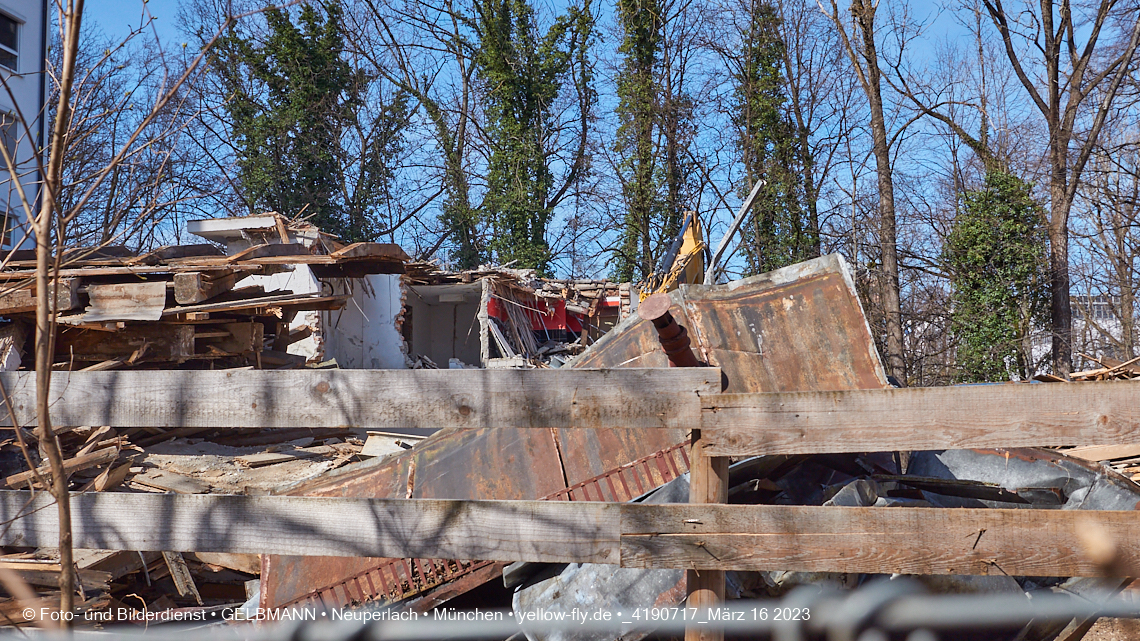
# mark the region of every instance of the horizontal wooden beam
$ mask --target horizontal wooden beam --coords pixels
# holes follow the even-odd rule
[[[624,504],[622,512],[621,561],[622,567],[719,569],[890,574],[947,574],[1033,576],[1100,576],[1103,571],[1089,557],[1081,540],[1109,540],[1116,546],[1120,567],[1135,567],[1140,558],[1140,512],[1028,509],[863,508],[859,507],[672,505],[667,512],[649,504]]]
[[[497,428],[556,427],[701,428],[704,451],[712,456],[1076,445],[1140,444],[1140,403],[1134,402],[1140,388],[1130,382],[974,386],[830,392],[720,394],[720,369],[711,368],[587,370],[551,369],[533,370],[101,371],[53,373],[51,408],[55,425],[112,425],[118,427],[236,427]],[[31,372],[0,373],[22,425],[34,425],[34,378]],[[8,423],[7,411],[0,407],[0,422]]]
[[[848,452],[1113,444],[1140,443],[1140,384],[1118,381],[1062,384],[1007,384],[878,390],[705,395],[701,426],[705,452],[716,457],[770,454],[814,454]]]
[[[1137,567],[1140,560],[1140,512],[1015,509],[866,508],[739,505],[620,504],[595,502],[415,500],[120,493],[73,494],[72,505],[76,547],[96,549],[407,558],[446,558],[506,561],[611,563],[626,567],[922,574],[1001,574],[1035,576],[1098,576],[1102,570],[1085,554],[1081,536],[1113,542],[1121,567]],[[0,545],[51,547],[58,535],[56,513],[47,492],[0,491],[0,519],[9,524],[0,533]]]
[[[377,499],[101,492],[73,494],[71,499],[74,546],[89,549],[367,557],[399,557],[618,563],[620,504],[577,502],[568,510],[566,502],[540,501],[482,501]],[[7,524],[0,536],[3,546],[51,547],[58,544],[58,514],[49,492],[0,491],[0,520]]]
[[[117,427],[325,427],[396,428],[571,427],[692,428],[700,421],[700,395],[720,392],[720,370],[715,368],[665,369],[551,370],[352,370],[268,371],[246,370],[197,371],[183,370],[75,372],[54,372],[50,391],[52,419],[54,425],[111,425]],[[34,425],[34,372],[0,372],[21,425]],[[8,412],[0,406],[0,421],[8,424]]]

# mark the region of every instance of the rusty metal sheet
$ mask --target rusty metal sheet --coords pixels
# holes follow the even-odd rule
[[[687,472],[688,462],[681,444],[687,436],[680,430],[629,430],[618,427],[600,430],[456,430],[434,434],[411,450],[379,463],[352,465],[335,474],[289,489],[288,494],[369,497],[408,496],[419,498],[496,499],[627,500]],[[702,358],[723,368],[728,380],[728,391],[821,390],[886,387],[886,379],[846,267],[839,256],[828,256],[764,275],[716,287],[689,286],[673,293],[675,318],[687,327]],[[323,599],[333,608],[381,595],[385,581],[411,593],[414,582],[432,583],[444,575],[460,576],[471,570],[434,572],[428,560],[297,558],[266,556],[263,560],[261,608],[277,608],[306,599]],[[572,362],[572,367],[665,367],[668,363],[651,324],[633,315]]]
[[[370,465],[351,466],[334,475],[290,488],[286,493],[293,495],[392,498],[406,498],[410,486],[412,498],[487,499],[535,499],[565,488],[559,453],[550,430],[512,429],[465,429],[436,434],[406,452]],[[261,607],[278,608],[318,594],[333,607],[364,601],[378,594],[380,579],[374,577],[371,589],[366,579],[357,586],[357,581],[347,580],[389,563],[389,559],[366,559],[264,555],[262,571]],[[407,572],[418,575],[421,571],[413,566]]]
[[[664,450],[685,440],[687,436],[683,430],[588,429],[557,429],[556,431],[567,481],[572,485],[594,477],[606,470],[613,469],[643,456]]]
[[[839,255],[830,255],[764,274],[719,286],[683,286],[670,294],[674,304],[669,312],[686,328],[701,359],[722,369],[727,380],[726,392],[769,392],[807,390],[875,389],[887,387],[886,375],[876,349],[845,261]],[[664,366],[665,358],[657,341],[654,327],[633,314],[573,362],[575,367],[615,367],[653,362],[653,366]]]
[[[422,448],[415,448],[416,462],[414,498],[484,499],[492,498],[506,500],[535,499],[565,487],[561,471],[560,455],[549,430],[515,429],[483,429],[464,431],[445,441],[424,440]]]

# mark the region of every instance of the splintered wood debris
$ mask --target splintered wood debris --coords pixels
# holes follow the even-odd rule
[[[1140,483],[1140,445],[1114,445],[1090,446],[1057,449],[1066,455],[1085,460],[1100,463],[1129,478],[1133,481]],[[1096,357],[1081,353],[1080,358],[1096,367],[1074,372],[1069,376],[1072,382],[1118,380],[1123,381],[1131,380],[1140,382],[1140,356],[1124,361],[1108,356]],[[1053,375],[1046,374],[1037,376],[1034,380],[1050,383],[1068,383],[1069,381]]]
[[[353,429],[205,429],[113,428],[106,425],[57,429],[73,491],[245,494],[272,494],[355,461],[403,451],[424,437]],[[141,553],[130,551],[76,550],[80,610],[108,613],[103,623],[145,624],[144,612],[195,609],[207,614],[219,612],[222,607],[238,607],[248,599],[247,582],[258,580],[261,563],[258,555],[224,554]],[[59,557],[56,549],[0,548],[0,569],[11,570],[33,589],[46,608],[58,602]],[[0,467],[7,489],[24,489],[37,484],[10,429],[0,441]],[[31,625],[23,616],[23,602],[0,597],[0,617],[4,624]],[[34,433],[21,431],[32,453],[37,451]],[[121,612],[136,613],[137,618],[118,619]],[[45,464],[36,469],[42,475],[48,472]],[[362,453],[366,440],[372,452]]]
[[[257,244],[229,256],[212,244],[168,246],[136,256],[122,247],[65,250],[58,288],[51,300],[59,315],[54,368],[58,370],[99,370],[138,367],[253,367],[261,370],[305,366],[305,358],[287,352],[288,346],[305,337],[290,329],[290,322],[301,312],[342,309],[351,296],[323,293],[296,293],[290,290],[267,291],[254,277],[286,272],[301,264],[325,278],[357,278],[372,274],[400,274],[408,257],[397,245],[376,243],[343,244],[321,237],[325,241],[310,247],[300,244]],[[30,335],[35,312],[34,256],[21,249],[0,266],[0,316],[12,321],[0,330],[0,366],[11,370]]]

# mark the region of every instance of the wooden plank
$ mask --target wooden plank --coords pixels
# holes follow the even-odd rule
[[[264,324],[256,322],[223,323],[220,327],[228,333],[228,337],[213,344],[219,349],[225,352],[237,354],[260,352],[264,345]]]
[[[437,558],[515,561],[618,563],[620,505],[591,502],[574,503],[535,501],[478,501],[363,499],[269,496],[110,493],[72,494],[71,501],[75,545],[82,548],[166,551],[402,558]],[[47,492],[1,491],[0,496],[0,520],[13,522],[0,532],[0,544],[33,547],[56,545],[58,533],[57,513]]]
[[[69,473],[108,463],[118,458],[119,447],[111,447],[68,459],[63,461],[65,473]],[[33,482],[34,472],[30,470],[5,477],[5,484],[9,487],[18,487]],[[46,464],[40,466],[37,470],[41,476],[48,478],[49,468]]]
[[[309,255],[309,249],[300,244],[290,243],[273,243],[253,246],[233,255],[219,259],[227,263],[232,263],[260,258],[288,257]],[[205,260],[201,261],[208,264],[211,260]]]
[[[187,555],[189,559],[210,565],[218,566],[249,574],[259,575],[261,566],[261,559],[257,554],[204,553],[191,553]]]
[[[180,305],[190,305],[201,302],[228,291],[232,289],[238,279],[247,274],[239,272],[224,272],[220,273],[204,272],[185,272],[174,274],[175,301]]]
[[[185,272],[226,269],[238,269],[252,273],[267,273],[265,266],[261,265],[246,263],[239,265],[217,264],[201,264],[194,262],[202,259],[186,259],[190,261],[186,264],[172,265],[134,265],[110,267],[92,267],[65,269],[60,270],[59,275],[64,278],[77,277],[139,275],[163,274]],[[17,271],[0,271],[0,281],[27,280],[34,279],[35,273],[29,270],[19,270]]]
[[[622,563],[623,567],[766,570],[892,574],[954,574],[1036,576],[1099,576],[1103,570],[1086,554],[1079,531],[1098,528],[1117,546],[1123,568],[1140,561],[1140,511],[997,509],[877,508],[798,506],[705,506],[624,504],[622,515]]]
[[[120,330],[105,332],[74,328],[64,328],[59,333],[55,347],[58,360],[65,361],[103,361],[122,358],[135,362],[169,361],[182,362],[194,356],[194,325],[171,325],[154,323],[132,325]],[[110,372],[83,372],[81,376],[105,374]]]
[[[337,448],[327,445],[308,448],[294,448],[282,451],[268,452],[239,456],[234,459],[237,464],[243,467],[250,468],[262,467],[290,461],[329,455],[338,453]]]
[[[1010,447],[1084,445],[1114,445],[1140,443],[1140,385],[1129,380],[1058,385],[1012,384],[949,387],[768,394],[730,394],[705,396],[701,424],[706,453],[725,456]]]
[[[36,308],[36,296],[34,287],[25,287],[27,288],[16,289],[0,295],[0,315],[35,312]],[[79,279],[71,278],[60,278],[55,300],[55,311],[66,311],[79,307],[78,290],[80,283]],[[0,291],[7,288],[0,287]]]
[[[343,306],[350,296],[344,295],[332,295],[328,296],[312,295],[279,294],[239,300],[171,307],[162,312],[164,316],[199,311],[231,311],[251,309],[261,307],[276,307],[289,305],[301,307],[305,309],[324,309],[329,308],[336,309]]]
[[[202,599],[191,573],[181,553],[165,551],[162,555],[178,592],[181,597],[193,596],[199,605],[203,604]]]
[[[17,561],[0,562],[0,568],[14,572],[24,581],[32,585],[48,587],[58,587],[60,568],[59,563],[22,562]],[[112,575],[108,572],[80,569],[77,574],[83,588],[89,590],[108,590]]]
[[[404,262],[409,261],[409,257],[399,245],[370,242],[358,242],[340,249],[327,256],[330,263],[338,260],[360,258],[379,258]]]
[[[130,483],[168,492],[173,492],[181,494],[196,494],[205,493],[210,490],[210,485],[188,476],[164,470],[150,470],[132,477]]]
[[[588,427],[690,428],[700,420],[700,394],[714,393],[720,386],[719,368],[669,369],[630,369],[602,370],[539,369],[533,370],[318,370],[312,371],[200,370],[53,372],[50,400],[53,425],[109,425],[117,427],[283,427],[429,428],[456,427]],[[3,372],[0,376],[12,399],[17,420],[23,425],[34,425],[35,372]],[[0,409],[0,421],[8,420],[8,412]]]
[[[1140,511],[813,507],[809,506],[636,504],[581,501],[477,501],[110,493],[84,493],[71,495],[76,545],[86,548],[131,550],[408,558],[474,558],[503,561],[612,563],[637,568],[776,570],[819,572],[1041,576],[1098,576],[1103,570],[1082,545],[1082,533],[1096,531],[1115,544],[1122,567],[1133,567],[1140,558]],[[51,546],[57,538],[57,520],[49,494],[5,490],[0,493],[0,518],[11,526],[0,532],[0,545]]]
[[[194,244],[186,245],[162,246],[150,252],[127,260],[131,264],[155,265],[162,261],[181,258],[195,257],[222,256],[223,254],[219,248],[212,244]]]
[[[700,429],[692,431],[689,498],[689,504],[724,504],[728,502],[730,458],[726,457],[712,457],[704,454],[702,443],[702,433]],[[690,567],[686,572],[686,606],[701,611],[715,608],[724,601],[726,584],[724,569],[711,569],[698,570]],[[687,626],[685,632],[685,641],[724,641],[724,630],[705,626]]]
[[[1061,451],[1062,454],[1090,461],[1107,461],[1115,459],[1131,458],[1140,456],[1140,444],[1131,444],[1129,445],[1106,445],[1082,447]]]
[[[146,321],[156,321],[162,317],[166,301],[167,285],[165,281],[104,284],[86,286],[90,304],[83,316],[83,322],[125,321],[129,320]]]

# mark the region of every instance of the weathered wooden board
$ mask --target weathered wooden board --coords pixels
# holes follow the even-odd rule
[[[161,281],[103,284],[86,286],[90,304],[83,316],[83,322],[127,321],[156,321],[162,317],[167,297],[167,282]]]
[[[652,369],[577,370],[565,369],[519,370],[454,370],[186,371],[178,370],[152,371],[60,372],[53,374],[51,390],[52,422],[56,425],[111,425],[117,427],[320,427],[403,428],[483,427],[690,428],[700,421],[700,396],[720,390],[720,370],[713,368],[685,369]],[[34,372],[5,372],[0,377],[12,399],[17,419],[24,425],[34,424]],[[0,420],[7,419],[7,411],[0,411]]]
[[[231,290],[239,278],[246,275],[244,272],[233,272],[228,270],[220,272],[194,272],[176,273],[173,278],[176,302],[180,305],[189,305],[202,302],[227,291]]]
[[[10,290],[6,287],[0,287],[0,314],[8,314],[34,312],[37,306],[37,300],[34,288],[30,287]],[[54,301],[56,311],[64,311],[74,309],[79,306],[78,291],[80,280],[73,278],[64,278],[59,280],[58,287]]]
[[[252,554],[263,553],[330,556],[440,558],[618,563],[620,504],[578,503],[568,510],[565,502],[507,501],[394,500],[303,497],[111,493],[72,494],[72,516],[75,546],[84,548]],[[33,547],[57,545],[58,528],[57,512],[48,493],[0,491],[0,519],[12,524],[0,534],[1,544]]]
[[[56,343],[56,358],[60,361],[96,361],[135,356],[136,362],[159,361],[182,362],[194,356],[194,327],[190,325],[134,324],[118,331],[96,331],[85,328],[61,327]],[[72,375],[87,376],[102,374],[108,372],[83,372]],[[97,402],[97,398],[88,400]],[[3,379],[6,384],[10,379]]]
[[[1135,567],[1140,558],[1140,512],[1013,509],[859,508],[854,507],[674,505],[625,504],[622,513],[622,565],[626,567],[805,571],[892,574],[953,574],[1033,576],[1099,576],[1102,570],[1090,559],[1083,546],[1080,531],[1096,530],[1116,545],[1122,567]]]
[[[1140,457],[1140,444],[1129,444],[1125,445],[1104,445],[1081,447],[1063,451],[1064,455],[1091,461],[1107,461],[1117,459]]]
[[[316,497],[85,493],[71,496],[77,547],[130,550],[405,558],[473,558],[501,561],[612,563],[625,567],[926,574],[1002,574],[1032,576],[1098,576],[1102,572],[1082,545],[1082,531],[1114,542],[1121,567],[1135,567],[1140,560],[1140,511],[1122,511],[896,508],[646,504],[575,501],[483,501],[322,498]],[[57,535],[56,511],[47,492],[0,491],[0,519],[12,524],[0,533],[0,545],[52,546]]]
[[[1140,443],[1140,384],[1126,381],[1064,384],[1014,384],[905,389],[711,395],[705,397],[701,425],[703,442],[708,455],[794,454],[881,451],[1077,445],[1112,445]]]
[[[118,457],[119,451],[117,447],[111,447],[80,455],[63,461],[65,473],[69,473],[112,462]],[[34,482],[35,474],[29,470],[5,477],[4,483],[9,487],[14,488]],[[46,476],[50,469],[46,464],[36,468],[39,474]]]

